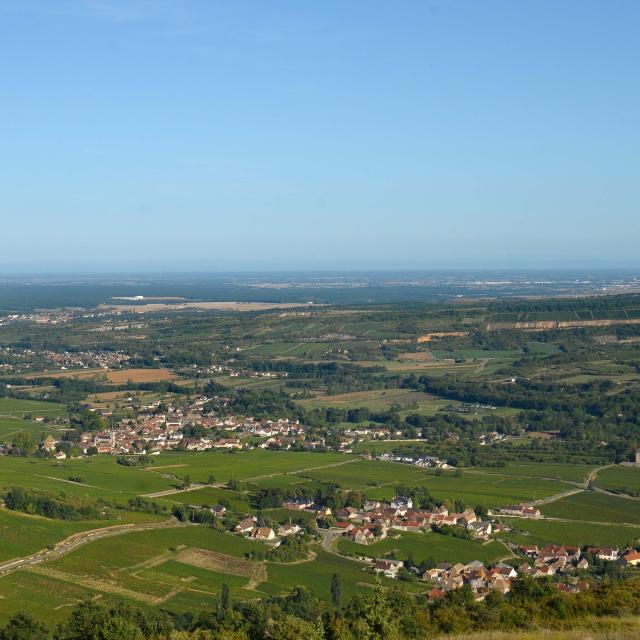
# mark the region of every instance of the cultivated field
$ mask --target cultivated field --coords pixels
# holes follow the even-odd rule
[[[616,466],[609,467],[598,472],[595,481],[596,485],[604,489],[635,495],[640,495],[640,467],[632,466]]]
[[[623,548],[633,541],[640,538],[640,530],[637,526],[596,524],[585,523],[578,521],[567,522],[556,520],[532,520],[512,519],[504,518],[506,522],[515,530],[510,533],[501,534],[502,538],[521,544],[536,544],[540,546],[547,544],[557,544],[599,546],[615,545]]]
[[[142,382],[156,382],[175,379],[176,375],[168,369],[164,368],[156,369],[128,369],[109,371],[106,374],[108,380],[115,384],[122,384],[126,383],[130,380],[135,383]]]
[[[542,512],[547,516],[574,520],[613,523],[640,524],[640,500],[613,496],[602,493],[587,491],[558,500],[542,507]]]
[[[41,415],[47,417],[54,417],[66,414],[66,409],[64,405],[58,403],[24,399],[6,398],[0,398],[0,417],[17,417],[21,418],[28,414],[35,416]]]
[[[226,501],[237,513],[256,513],[277,523],[301,517],[310,522],[312,515],[270,508],[259,513],[252,504],[252,494],[265,487],[318,488],[330,481],[345,489],[361,490],[370,498],[391,498],[403,487],[426,487],[432,495],[450,505],[458,498],[470,506],[488,507],[544,498],[575,487],[571,482],[582,482],[591,468],[586,465],[556,465],[512,464],[504,468],[472,469],[441,474],[409,465],[368,460],[337,453],[272,452],[258,449],[244,452],[162,453],[149,468],[118,465],[114,457],[104,456],[58,462],[28,458],[3,457],[0,467],[0,487],[23,486],[124,503],[135,495],[155,496],[154,501],[170,508],[173,504],[200,506]],[[95,540],[70,552],[0,577],[1,622],[13,612],[35,604],[36,589],[48,596],[40,606],[43,618],[53,621],[63,619],[70,605],[87,596],[110,602],[125,601],[179,613],[214,607],[222,583],[228,584],[234,599],[245,600],[287,593],[300,583],[321,597],[329,599],[331,575],[336,571],[342,574],[345,594],[367,593],[377,578],[365,569],[367,565],[312,545],[309,559],[291,563],[247,560],[246,553],[267,548],[261,543],[198,525],[130,532]],[[623,544],[640,535],[640,528],[621,524],[635,510],[625,509],[627,499],[587,492],[543,506],[545,513],[561,512],[572,521],[549,520],[537,521],[506,519],[515,529],[503,538],[517,542],[580,544]],[[343,554],[372,557],[391,556],[403,559],[462,562],[478,559],[489,563],[511,555],[501,542],[482,543],[434,533],[419,534],[403,533],[364,547],[339,539],[334,549]],[[121,524],[161,523],[168,517],[118,511],[120,518],[89,522],[67,522],[0,510],[1,561],[34,553],[79,532]],[[218,483],[233,479],[244,482],[243,491],[231,491],[220,486],[206,486],[187,491],[181,488],[182,478],[189,476],[192,482],[206,482],[212,474]],[[411,592],[425,589],[422,583],[402,583]],[[384,585],[399,584],[385,579]]]
[[[388,462],[358,461],[351,464],[327,470],[305,472],[304,477],[317,481],[336,482],[343,486],[365,491],[368,497],[379,499],[391,499],[401,486],[422,486],[427,488],[434,497],[445,500],[461,499],[469,505],[490,507],[524,501],[539,499],[562,492],[565,487],[562,482],[537,478],[520,478],[508,475],[473,473],[463,473],[459,475],[449,472],[441,475],[409,465]]]

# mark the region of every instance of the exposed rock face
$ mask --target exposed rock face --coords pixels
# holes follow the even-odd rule
[[[640,318],[635,318],[631,319],[616,319],[582,320],[556,321],[555,320],[537,321],[503,322],[488,323],[485,330],[492,331],[498,330],[517,329],[534,331],[560,329],[566,329],[588,327],[601,327],[617,325],[640,324]]]

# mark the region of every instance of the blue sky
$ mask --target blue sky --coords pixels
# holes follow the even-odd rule
[[[0,0],[0,218],[3,238],[0,269],[114,269],[397,268],[609,266],[639,266],[640,214],[640,82],[640,3],[636,1],[550,1],[342,2],[174,0]]]

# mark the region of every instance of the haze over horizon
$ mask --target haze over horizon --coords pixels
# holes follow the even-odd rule
[[[640,87],[635,80],[640,53],[640,6],[637,2],[525,3],[463,1],[387,3],[215,3],[198,0],[0,0],[1,101],[0,211],[3,233],[0,272],[60,272],[304,270],[499,268],[637,268],[640,225],[639,127]]]

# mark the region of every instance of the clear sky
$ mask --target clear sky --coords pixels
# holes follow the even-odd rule
[[[0,269],[175,269],[495,267],[640,265],[640,2],[636,0],[429,1],[127,0],[0,0]]]

